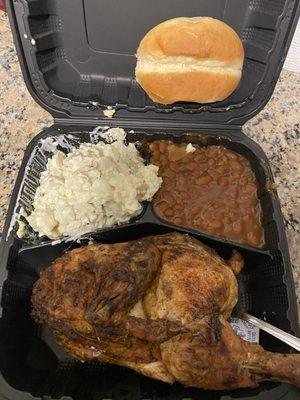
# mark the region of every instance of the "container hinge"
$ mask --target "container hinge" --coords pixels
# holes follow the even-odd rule
[[[55,118],[55,124],[62,126],[80,126],[84,127],[89,126],[93,127],[100,126],[117,127],[121,127],[131,129],[154,129],[163,130],[164,128],[169,130],[171,129],[180,130],[180,129],[188,131],[188,130],[231,131],[241,131],[242,125],[219,124],[203,123],[198,123],[183,121],[178,121],[144,120],[139,120],[115,118],[109,118],[93,120],[89,119],[77,118],[68,119],[60,118]]]

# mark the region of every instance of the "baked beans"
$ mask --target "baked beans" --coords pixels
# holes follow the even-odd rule
[[[193,152],[187,152],[187,144],[177,144],[167,141],[156,141],[150,144],[153,163],[159,166],[159,174],[163,179],[163,184],[153,199],[154,210],[158,217],[175,225],[190,228],[215,236],[224,238],[233,241],[259,247],[263,246],[264,240],[263,229],[261,223],[261,209],[257,194],[257,185],[255,176],[248,161],[240,155],[221,146],[202,146],[194,145]]]

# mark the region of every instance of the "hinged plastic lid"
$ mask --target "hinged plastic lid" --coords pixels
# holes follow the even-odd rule
[[[146,0],[8,0],[9,14],[20,62],[26,83],[33,97],[56,118],[90,120],[103,118],[102,109],[112,106],[118,110],[117,117],[153,120],[181,120],[187,123],[242,124],[261,110],[270,97],[274,88],[283,64],[299,14],[299,0]],[[246,55],[242,79],[236,91],[225,101],[206,105],[177,103],[172,106],[164,106],[153,103],[134,79],[135,53],[141,39],[148,30],[164,20],[180,16],[209,16],[223,20],[236,30],[243,42]]]

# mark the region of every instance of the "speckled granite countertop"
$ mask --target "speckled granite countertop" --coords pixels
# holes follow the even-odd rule
[[[244,128],[246,134],[261,145],[269,158],[278,187],[278,191],[286,224],[287,234],[294,271],[295,280],[298,296],[300,300],[300,153],[300,111],[300,74],[290,72],[283,70],[271,100],[262,112],[246,124]],[[6,15],[0,12],[0,184],[0,233],[3,227],[9,199],[25,149],[29,141],[45,127],[52,124],[52,117],[35,103],[26,88],[21,75]]]

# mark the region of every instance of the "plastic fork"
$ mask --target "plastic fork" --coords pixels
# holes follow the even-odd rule
[[[300,338],[298,338],[270,324],[255,317],[244,312],[236,311],[235,310],[234,315],[235,316],[245,321],[250,323],[280,340],[298,351],[300,351]]]

